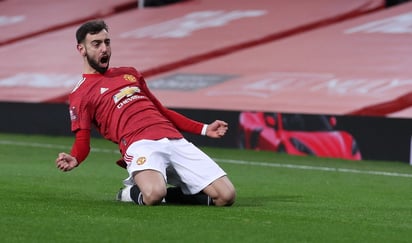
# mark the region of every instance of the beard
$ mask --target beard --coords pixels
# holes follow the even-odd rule
[[[98,62],[97,62],[91,58],[87,53],[86,56],[89,65],[94,69],[101,74],[104,74],[107,70],[109,66],[109,61],[110,57],[104,57],[105,62],[102,63],[108,64],[104,67],[101,67]]]

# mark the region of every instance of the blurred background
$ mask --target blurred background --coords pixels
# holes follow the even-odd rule
[[[143,73],[151,89],[166,106],[198,120],[210,122],[216,119],[228,120],[231,128],[228,136],[218,142],[186,134],[190,139],[199,145],[285,152],[290,154],[340,158],[352,160],[390,160],[411,163],[412,78],[410,37],[412,32],[412,3],[408,1],[362,0],[316,0],[308,1],[254,0],[166,0],[162,1],[110,0],[0,0],[0,112],[0,132],[28,134],[71,135],[66,97],[81,78],[82,62],[76,50],[75,32],[79,25],[88,20],[102,18],[108,23],[112,42],[111,66],[133,66]]]

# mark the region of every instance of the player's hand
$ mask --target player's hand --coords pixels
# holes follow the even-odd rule
[[[213,138],[219,138],[223,137],[226,133],[228,129],[228,125],[226,122],[219,120],[217,120],[207,126],[206,133],[207,136]]]
[[[75,168],[78,164],[76,158],[68,154],[64,153],[59,153],[58,157],[56,159],[56,167],[62,171],[67,172],[65,171],[69,171]]]

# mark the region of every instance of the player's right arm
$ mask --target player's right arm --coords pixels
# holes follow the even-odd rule
[[[90,89],[85,88],[85,78],[83,78],[69,96],[69,106],[71,125],[71,130],[75,135],[75,139],[71,149],[70,153],[60,153],[56,159],[56,167],[62,171],[69,171],[77,167],[81,162],[85,160],[88,155],[90,151],[90,145],[91,115],[93,112],[87,104],[88,100],[86,94],[90,93]]]
[[[85,160],[88,155],[90,151],[90,130],[86,129],[80,129],[75,132],[75,140],[72,147],[70,154],[64,153],[65,152],[60,153],[56,159],[56,164],[57,168],[64,172],[69,171],[73,169],[78,166],[81,162]]]
[[[66,153],[62,152],[63,153],[59,153],[57,158],[56,159],[56,167],[62,171],[66,172],[71,170],[78,166],[78,162],[77,162],[76,158]]]

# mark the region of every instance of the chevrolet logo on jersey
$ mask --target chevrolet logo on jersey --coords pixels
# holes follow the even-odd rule
[[[122,98],[129,97],[136,93],[140,92],[140,91],[139,87],[137,87],[131,86],[133,87],[128,86],[120,90],[117,94],[113,96],[113,99],[116,105]]]

